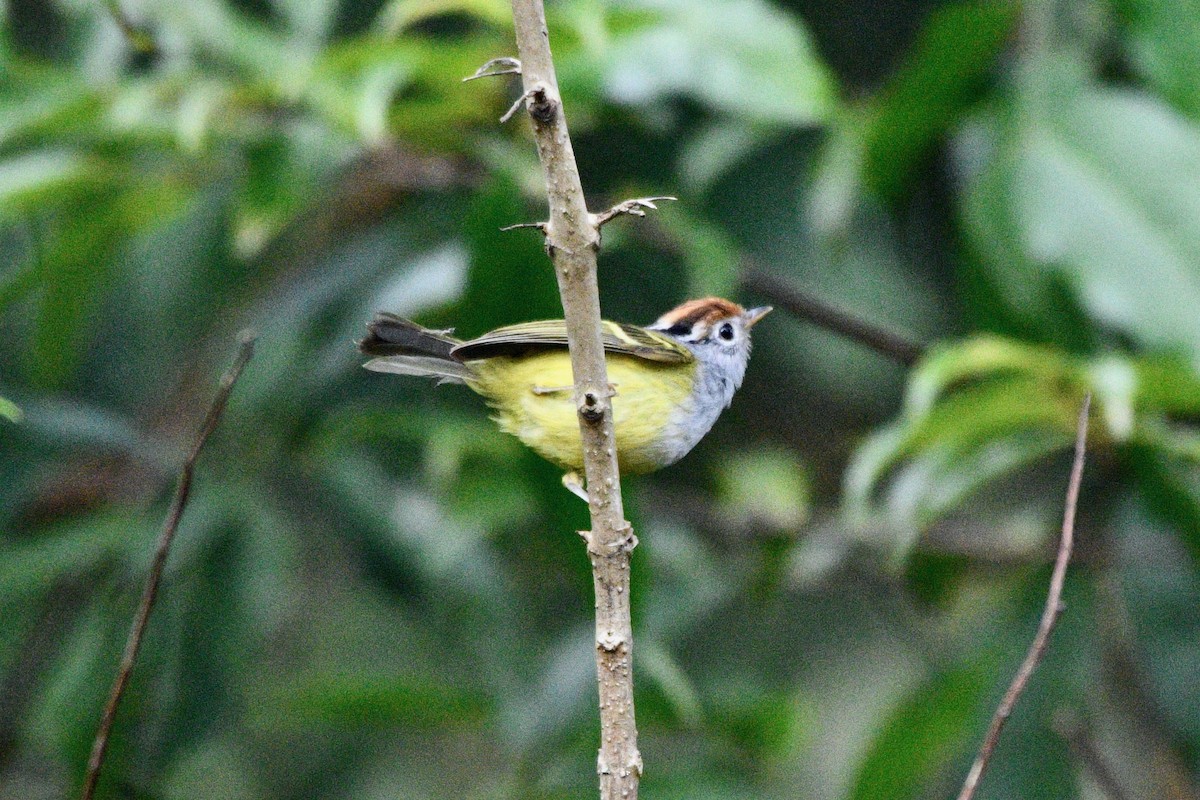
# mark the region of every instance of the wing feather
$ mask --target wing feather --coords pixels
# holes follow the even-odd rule
[[[511,356],[539,350],[567,348],[566,324],[560,319],[517,324],[496,329],[478,338],[455,346],[451,352],[452,357],[461,361],[500,356]],[[602,338],[605,352],[622,354],[657,362],[681,364],[691,362],[694,356],[686,347],[668,336],[641,327],[604,321]]]

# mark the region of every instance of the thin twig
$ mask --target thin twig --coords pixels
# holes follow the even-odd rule
[[[595,253],[600,245],[599,227],[587,209],[556,81],[542,0],[511,0],[524,92],[547,188],[549,215],[544,231],[547,250],[553,261],[563,307],[581,436],[592,530],[583,534],[593,572],[596,620],[595,639],[601,731],[597,768],[602,800],[636,800],[642,767],[634,715],[632,664],[633,641],[630,611],[630,555],[637,541],[624,515],[617,464],[611,397],[603,345]]]
[[[922,346],[902,336],[831,305],[801,290],[784,280],[752,266],[744,271],[743,280],[747,287],[761,294],[776,305],[785,309],[794,316],[864,345],[906,366],[913,366],[925,352]]]
[[[477,69],[473,75],[462,78],[462,82],[467,82],[483,78],[496,77],[507,75],[519,75],[521,71],[521,65],[518,59],[510,57],[498,57],[490,60]]]
[[[623,215],[646,217],[645,209],[657,210],[656,202],[667,201],[677,201],[678,197],[670,196],[652,196],[626,200],[600,213],[592,215],[592,222],[597,228],[601,227],[617,217]]]
[[[1075,517],[1084,464],[1089,411],[1091,398],[1089,393],[1084,399],[1079,415],[1073,463],[1066,496],[1059,548],[1052,574],[1046,602],[1038,629],[1025,658],[995,712],[983,742],[958,796],[958,800],[971,800],[992,756],[1004,727],[1032,674],[1044,657],[1050,638],[1064,609],[1061,600],[1066,571],[1073,547]]]
[[[218,425],[233,388],[254,352],[255,335],[247,331],[241,334],[238,352],[232,365],[221,379],[218,389],[192,447],[182,466],[176,491],[159,537],[156,550],[118,670],[99,724],[88,764],[81,796],[83,800],[92,800],[106,753],[110,734],[121,699],[128,684],[157,595],[171,546],[189,497],[196,460],[210,435]]]

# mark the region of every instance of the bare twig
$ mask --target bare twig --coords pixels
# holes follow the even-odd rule
[[[662,201],[675,201],[679,198],[671,196],[655,196],[651,197],[636,198],[624,201],[604,211],[592,216],[591,221],[597,228],[601,227],[617,217],[623,215],[628,215],[640,217],[645,217],[645,209],[657,210],[656,203]]]
[[[158,540],[156,550],[118,670],[99,724],[88,764],[81,796],[83,800],[92,800],[105,757],[110,734],[121,699],[128,684],[157,595],[172,542],[189,498],[195,463],[209,436],[218,425],[232,390],[246,365],[253,355],[255,336],[249,332],[243,332],[234,362],[222,378],[217,392],[181,469],[178,485]]]
[[[531,223],[519,223],[502,227],[498,230],[502,232],[508,232],[516,230],[536,228],[546,235],[548,226],[548,223],[544,222],[535,222]]]
[[[515,114],[526,101],[534,97],[537,91],[533,89],[528,89],[519,97],[518,97],[505,113],[501,116],[499,120],[501,124],[507,123]]]
[[[911,366],[919,360],[925,350],[922,346],[877,325],[854,316],[806,293],[785,281],[758,268],[750,267],[745,270],[743,280],[747,286],[797,317],[867,346],[879,353],[906,366]]]
[[[472,75],[462,79],[462,83],[482,78],[495,77],[507,75],[519,75],[521,71],[521,64],[518,59],[510,57],[502,57],[489,60],[484,64]]]
[[[971,800],[991,758],[1006,723],[1034,671],[1044,657],[1050,638],[1064,608],[1061,601],[1066,571],[1073,547],[1075,515],[1083,472],[1089,411],[1091,398],[1089,393],[1084,399],[1079,415],[1073,462],[1064,507],[1064,514],[1057,557],[1053,569],[1047,598],[1038,629],[1025,658],[995,712],[983,742],[958,796],[958,800]]]
[[[595,639],[602,738],[597,762],[602,800],[636,800],[642,767],[634,715],[632,668],[632,633],[629,592],[630,554],[637,542],[623,512],[611,410],[611,399],[603,346],[596,264],[599,230],[586,205],[558,89],[549,44],[542,0],[512,0],[523,85],[547,188],[550,214],[545,228],[547,249],[553,261],[563,304],[573,374],[576,406],[580,423],[592,530],[583,534],[592,566],[596,606]]]

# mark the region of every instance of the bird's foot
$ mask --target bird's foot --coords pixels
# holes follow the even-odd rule
[[[550,387],[534,385],[530,388],[533,394],[539,396],[569,392],[574,391],[574,386]]]
[[[585,502],[590,502],[590,498],[584,486],[584,480],[577,471],[569,471],[562,476],[562,483],[564,487]]]

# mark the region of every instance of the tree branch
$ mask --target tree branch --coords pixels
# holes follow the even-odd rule
[[[600,239],[597,221],[588,212],[559,94],[549,43],[542,0],[511,0],[524,91],[547,187],[549,215],[545,230],[547,250],[554,264],[564,311],[583,448],[592,530],[583,534],[592,566],[596,605],[596,652],[601,722],[601,741],[597,766],[602,800],[636,800],[642,767],[636,741],[632,673],[632,631],[629,594],[630,554],[637,540],[624,517],[610,400],[614,392],[608,381],[601,332],[601,319],[595,259]]]
[[[1037,632],[1025,658],[995,712],[983,742],[958,796],[958,800],[971,800],[988,765],[1006,723],[1034,671],[1044,657],[1050,638],[1064,608],[1061,601],[1066,571],[1073,547],[1075,517],[1084,463],[1089,410],[1091,398],[1089,393],[1084,399],[1079,415],[1073,463],[1066,495],[1060,541],[1046,602]]]
[[[889,358],[910,367],[920,359],[924,350],[922,346],[902,336],[826,303],[800,290],[789,283],[758,268],[751,266],[744,270],[743,280],[747,287],[764,296],[775,305],[783,308],[794,316],[864,345]]]
[[[92,800],[106,754],[110,734],[120,702],[127,687],[156,598],[171,546],[188,500],[196,461],[209,436],[218,425],[232,390],[246,365],[253,356],[255,336],[245,331],[241,336],[239,350],[232,365],[222,378],[217,392],[203,422],[192,447],[182,466],[178,485],[158,540],[156,550],[118,670],[98,727],[88,764],[81,796],[83,800]]]

